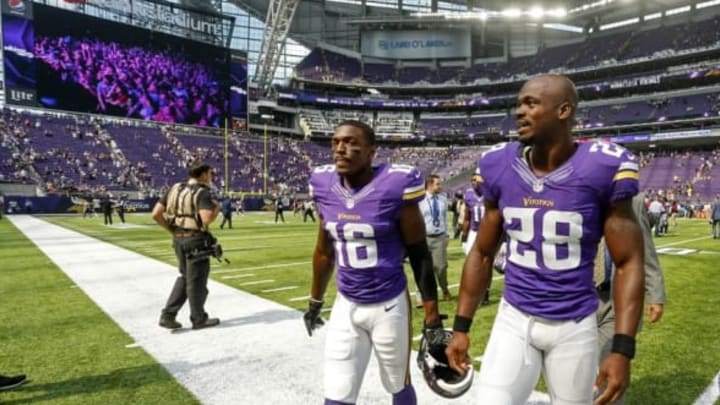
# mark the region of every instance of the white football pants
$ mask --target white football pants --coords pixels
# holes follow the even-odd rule
[[[325,398],[346,403],[355,403],[373,348],[379,365],[382,383],[386,391],[392,394],[399,392],[410,382],[409,366],[411,331],[411,320],[409,294],[405,291],[396,297],[385,302],[370,304],[359,304],[348,301],[339,291],[335,300],[328,325],[328,331],[326,340],[324,376]]]
[[[555,321],[531,316],[519,310],[502,299],[483,358],[479,376],[479,404],[508,405],[525,405],[536,383],[542,370],[553,405],[591,405],[593,398],[593,387],[597,371],[597,341],[598,337],[595,312],[579,321]]]
[[[469,254],[470,250],[474,244],[477,235],[477,231],[470,230],[468,234],[467,241],[463,243],[462,244],[462,249],[466,257]]]

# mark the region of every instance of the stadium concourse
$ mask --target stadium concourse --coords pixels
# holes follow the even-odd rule
[[[212,294],[207,306],[208,311],[223,320],[219,327],[191,332],[186,328],[172,333],[155,326],[168,286],[173,283],[178,269],[170,265],[27,215],[9,216],[14,224],[111,318],[135,340],[135,344],[143,348],[204,404],[244,403],[286,405],[319,403],[322,399],[322,362],[325,331],[321,329],[318,338],[308,338],[298,311],[211,280],[208,287]],[[432,393],[424,382],[414,361],[417,353],[413,353],[411,367],[420,405],[474,404],[476,396],[472,391],[457,400],[446,400]],[[387,403],[390,397],[382,388],[377,366],[370,364],[358,403],[369,404]],[[547,395],[535,392],[527,404],[534,405],[549,404]],[[188,319],[187,305],[177,318]]]

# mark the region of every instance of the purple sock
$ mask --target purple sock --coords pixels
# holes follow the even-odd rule
[[[393,405],[416,405],[417,401],[416,396],[414,389],[412,385],[408,384],[402,390],[397,393],[393,394]]]

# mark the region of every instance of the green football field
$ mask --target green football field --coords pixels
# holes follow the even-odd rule
[[[54,265],[5,219],[0,224],[0,256],[3,260],[0,275],[0,294],[3,310],[0,316],[0,373],[27,372],[33,381],[21,389],[0,393],[0,402],[13,404],[34,403],[196,403],[195,399],[143,350],[125,348],[132,340]],[[658,324],[646,324],[638,339],[638,354],[633,364],[632,386],[628,395],[628,404],[690,405],[704,392],[720,369],[720,349],[717,344],[720,333],[720,265],[720,241],[711,239],[707,221],[681,220],[669,235],[656,239],[664,269],[668,301],[663,319]],[[270,213],[250,213],[242,217],[234,216],[234,230],[213,229],[223,246],[230,264],[213,263],[212,278],[225,284],[300,310],[306,306],[311,274],[311,259],[317,228],[315,224],[302,222],[301,217],[286,213],[287,224],[274,224]],[[129,215],[128,226],[104,227],[101,218],[82,218],[70,216],[46,217],[49,221],[171,264],[175,263],[169,234],[153,224],[149,215]],[[472,355],[480,356],[487,340],[503,285],[502,279],[495,273],[490,305],[477,311],[472,331]],[[449,249],[449,279],[456,295],[463,258],[459,242],[452,240]],[[440,302],[441,312],[453,315],[456,302]],[[422,319],[422,311],[414,311],[414,331],[418,335]],[[335,295],[332,283],[325,300],[329,307]]]

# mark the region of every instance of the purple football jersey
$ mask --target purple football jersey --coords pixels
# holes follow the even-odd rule
[[[403,268],[405,249],[398,223],[401,208],[409,204],[416,204],[425,197],[424,180],[420,173],[413,166],[392,164],[374,167],[374,178],[361,189],[352,191],[344,186],[333,165],[319,166],[312,172],[310,179],[310,190],[329,236],[334,242],[338,290],[351,301],[359,303],[372,303],[385,301],[399,295],[406,287],[407,283]]]
[[[508,245],[504,296],[507,301],[521,310],[532,315],[558,320],[578,319],[593,313],[597,306],[597,295],[592,278],[594,261],[603,231],[604,213],[612,202],[633,197],[638,191],[638,166],[633,155],[618,145],[602,142],[577,143],[577,149],[570,159],[551,173],[540,177],[533,173],[524,156],[525,148],[519,141],[495,146],[483,154],[478,164],[478,173],[482,178],[480,186],[485,199],[498,205],[504,220],[504,228]]]
[[[465,190],[464,197],[464,201],[470,213],[470,230],[477,231],[479,226],[480,221],[484,212],[484,201],[483,197],[476,192],[472,187]]]

